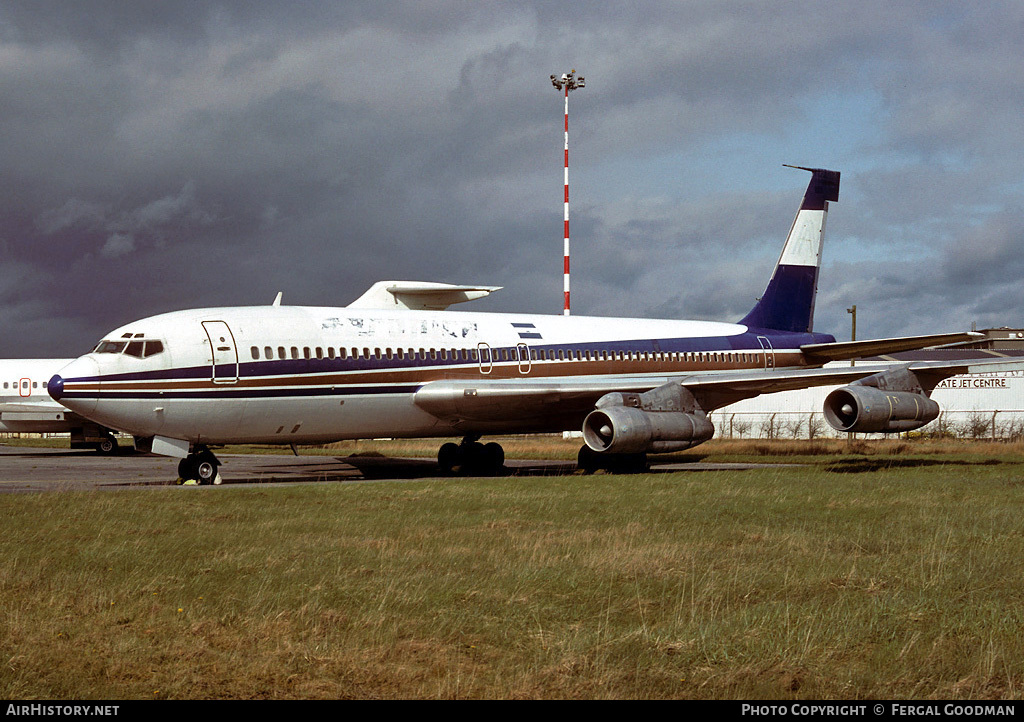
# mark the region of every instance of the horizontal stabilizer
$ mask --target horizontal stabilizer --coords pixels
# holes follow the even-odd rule
[[[808,361],[814,364],[853,359],[926,348],[953,343],[972,341],[984,338],[984,334],[968,332],[868,340],[804,345],[800,347]]]
[[[429,282],[403,281],[382,281],[376,283],[358,299],[347,308],[367,309],[445,310],[450,305],[484,297],[502,288],[495,286],[471,286]]]
[[[802,209],[822,209],[826,201],[839,201],[840,172],[785,164],[785,167],[808,171],[813,174],[802,204]]]

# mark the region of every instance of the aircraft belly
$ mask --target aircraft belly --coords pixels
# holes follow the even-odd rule
[[[188,399],[122,399],[116,402],[116,416],[111,413],[111,418],[121,419],[121,429],[136,436],[144,437],[157,435],[197,442],[227,436],[237,435],[246,405],[246,400]],[[131,425],[123,424],[124,419],[131,419]],[[95,420],[104,423],[104,418],[95,416]]]
[[[409,394],[383,394],[371,397],[361,396],[346,397],[332,396],[316,397],[248,399],[237,422],[219,427],[217,439],[205,425],[204,441],[208,443],[323,443],[344,439],[429,436],[450,433],[450,427],[438,428],[440,422],[414,405]]]
[[[106,401],[100,405],[94,400],[87,400],[85,404],[75,403],[74,413],[79,417],[84,417],[90,421],[115,430],[138,435],[146,435],[136,430],[148,425],[148,419],[140,419],[137,407],[139,402],[130,400]],[[76,426],[81,426],[81,419],[79,419]],[[83,410],[88,408],[88,414]]]

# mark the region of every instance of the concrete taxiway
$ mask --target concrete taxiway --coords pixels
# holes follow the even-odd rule
[[[129,452],[107,457],[90,451],[0,445],[0,493],[60,490],[110,489],[175,485],[177,478],[177,459]],[[222,462],[221,473],[224,485],[312,482],[347,482],[450,478],[442,475],[435,460],[373,456],[336,456],[318,455],[294,456],[271,454],[218,454]],[[508,459],[506,463],[506,476],[561,476],[576,473],[576,463],[568,461],[522,460]],[[651,472],[738,470],[768,466],[764,464],[658,463],[651,464]]]

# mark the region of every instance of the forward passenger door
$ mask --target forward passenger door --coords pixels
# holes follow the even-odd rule
[[[213,384],[232,384],[238,381],[238,367],[239,363],[237,349],[233,335],[227,323],[222,321],[203,321],[202,325],[210,342],[212,371],[211,371]]]

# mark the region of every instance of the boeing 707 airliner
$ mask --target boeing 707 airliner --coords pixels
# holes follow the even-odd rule
[[[66,365],[47,385],[53,398],[86,418],[135,436],[137,448],[180,458],[180,477],[215,483],[220,463],[209,447],[230,443],[307,444],[376,437],[463,437],[441,446],[437,457],[442,470],[493,473],[505,462],[501,446],[479,440],[489,434],[584,431],[578,463],[587,470],[624,461],[642,467],[648,454],[684,450],[711,439],[715,430],[707,415],[725,405],[761,394],[818,385],[849,384],[825,398],[825,418],[838,430],[852,432],[896,432],[919,428],[936,418],[940,410],[929,394],[942,378],[983,370],[978,363],[914,363],[898,367],[824,367],[826,362],[968,340],[968,333],[850,342],[811,331],[828,204],[839,199],[840,172],[805,167],[812,176],[767,288],[752,310],[736,323],[448,311],[448,304],[485,295],[495,288],[407,282],[381,282],[351,306],[330,308],[281,306],[225,307],[172,312],[133,322],[108,334],[91,352]]]

